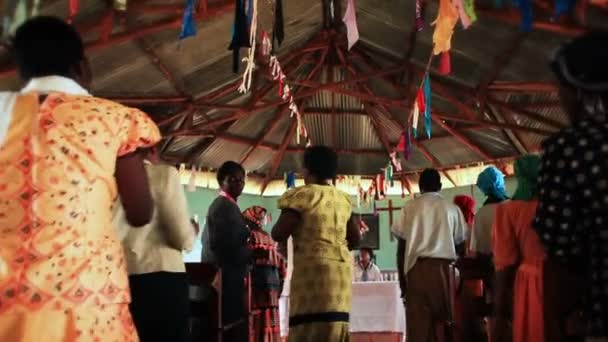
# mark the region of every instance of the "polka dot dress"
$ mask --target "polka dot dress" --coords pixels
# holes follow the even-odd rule
[[[608,336],[608,123],[598,123],[590,121],[581,121],[574,126],[560,132],[545,142],[545,153],[543,157],[539,178],[540,188],[540,203],[534,223],[550,257],[557,259],[580,270],[587,269],[590,277],[591,290],[585,299],[589,328],[592,336]]]

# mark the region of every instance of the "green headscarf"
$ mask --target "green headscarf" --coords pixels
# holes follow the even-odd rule
[[[541,160],[539,156],[535,155],[526,155],[517,159],[514,164],[515,174],[518,184],[517,189],[512,198],[514,200],[530,201],[538,197],[538,182],[537,182]]]

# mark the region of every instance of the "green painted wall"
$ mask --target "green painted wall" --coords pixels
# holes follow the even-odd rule
[[[396,263],[395,259],[396,249],[396,241],[390,241],[389,216],[388,212],[380,212],[379,216],[380,234],[380,250],[376,251],[376,259],[378,266],[382,269],[396,269]],[[192,214],[198,214],[201,224],[206,215],[207,209],[217,194],[216,190],[211,190],[199,188],[196,192],[186,192],[189,205]],[[276,207],[278,197],[264,197],[252,195],[243,195],[239,200],[239,206],[243,209],[255,205],[264,206],[271,214],[275,221],[279,215],[279,211]],[[461,194],[472,195],[475,199],[479,208],[485,199],[476,187],[467,186],[463,187],[447,189],[441,193],[451,202],[455,196]],[[186,255],[186,261],[197,261],[200,257],[200,242],[197,243],[192,253]],[[403,200],[400,196],[390,197],[393,202],[393,206],[401,207],[406,200],[410,200],[412,197],[408,196]],[[511,178],[506,181],[507,190],[510,195],[514,192],[516,185],[515,179]],[[378,207],[387,207],[388,199],[377,203]],[[363,209],[359,212],[363,214],[372,213],[373,208]],[[395,219],[399,213],[394,211],[393,218]],[[265,229],[270,230],[272,225],[268,225]]]

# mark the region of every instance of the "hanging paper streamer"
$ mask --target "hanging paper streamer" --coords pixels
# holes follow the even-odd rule
[[[195,13],[194,4],[194,0],[186,0],[186,6],[184,11],[182,24],[181,29],[179,36],[179,41],[189,37],[196,35]]]
[[[399,161],[397,157],[397,153],[394,151],[389,154],[391,160],[391,164],[397,172],[401,172],[402,170],[401,162]],[[400,145],[401,143],[401,139],[402,141],[403,137],[402,135],[399,142]],[[397,149],[398,151],[400,146],[398,146]],[[402,149],[403,151],[403,146]]]
[[[415,22],[416,30],[418,31],[422,31],[424,26],[424,20],[422,6],[422,0],[416,0],[415,5]]]
[[[417,137],[417,130],[419,118],[420,109],[419,106],[418,101],[415,101],[413,108],[412,117],[412,125],[413,133],[414,137]]]
[[[347,0],[347,7],[343,19],[343,21],[346,27],[347,31],[348,49],[350,50],[359,39],[359,34],[356,15],[356,9],[355,0]]]
[[[275,0],[274,15],[273,32],[272,49],[273,53],[276,50],[274,45],[275,41],[277,42],[279,47],[280,47],[284,39],[285,34],[284,31],[284,18],[282,0]]]
[[[454,0],[454,6],[457,8],[461,22],[464,28],[465,29],[466,29],[470,26],[472,22],[467,13],[465,9],[465,6],[463,0]]]
[[[361,217],[359,217],[358,224],[360,235],[362,236],[368,232],[369,231],[369,227],[367,225]]]
[[[390,189],[391,188],[394,187],[393,170],[392,164],[390,161],[385,170],[385,178],[389,184]]]
[[[430,77],[428,73],[426,73],[424,78],[423,87],[425,106],[424,114],[425,120],[425,127],[428,139],[432,138],[431,137],[431,126],[432,122],[431,113],[431,90]]]
[[[516,0],[517,6],[520,10],[521,16],[521,25],[520,30],[523,32],[530,32],[532,29],[533,9],[531,0]]]
[[[494,7],[497,9],[502,9],[503,5],[503,1],[501,0],[494,0]]]
[[[463,0],[464,9],[466,14],[472,23],[476,22],[477,21],[477,17],[474,6],[474,0]]]
[[[449,51],[446,51],[441,54],[439,65],[439,71],[438,69],[439,74],[445,76],[450,74],[451,72],[451,59]]]
[[[311,142],[308,138],[308,133],[292,94],[289,85],[285,83],[286,76],[283,72],[279,62],[275,55],[271,55],[269,65],[274,80],[278,81],[279,96],[284,100],[288,101],[289,104],[290,116],[296,119],[296,143],[300,145],[301,138],[306,139],[306,146],[310,146]]]
[[[404,159],[409,160],[410,155],[410,151],[409,146],[410,142],[409,135],[410,128],[408,125],[408,128],[401,134],[400,139],[396,148],[398,152],[399,151],[402,152],[404,156]]]
[[[240,94],[241,93],[247,93],[250,89],[253,75],[253,71],[255,67],[256,33],[257,35],[257,0],[250,0],[249,7],[249,11],[250,15],[249,17],[250,27],[249,46],[248,53],[247,57],[243,58],[243,61],[246,65],[246,67],[242,77],[242,82],[238,90]]]
[[[295,174],[294,172],[288,172],[286,176],[286,184],[288,189],[294,188],[295,186],[296,179]]]
[[[266,31],[263,31],[261,35],[262,47],[262,55],[264,56],[268,56],[271,54],[272,48],[272,44]]]
[[[433,44],[434,42],[433,54],[437,55],[443,52],[451,50],[451,40],[454,28],[458,20],[459,15],[458,11],[451,0],[440,0],[438,15],[433,25],[435,25],[435,30],[433,34]]]
[[[69,0],[69,14],[67,22],[71,24],[73,21],[73,19],[76,15],[79,9],[79,0]]]
[[[554,14],[552,18],[552,21],[556,21],[558,20],[564,15],[572,11],[574,8],[576,4],[576,0],[556,0],[555,5]]]
[[[245,11],[245,0],[236,0],[232,40],[229,46],[229,50],[233,52],[233,72],[237,74],[239,70],[240,58],[240,48],[245,47],[249,47],[248,20]]]
[[[383,199],[385,195],[385,187],[386,189],[385,179],[383,174],[378,174],[376,180],[377,191],[379,195],[379,199]]]

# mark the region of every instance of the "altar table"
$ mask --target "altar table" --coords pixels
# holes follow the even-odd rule
[[[405,315],[405,310],[400,296],[401,292],[397,281],[389,281],[387,282],[355,282],[352,286],[352,309],[350,315],[350,323],[351,341],[358,342],[400,342],[404,340],[406,328]]]

